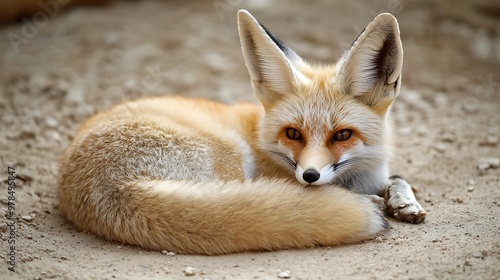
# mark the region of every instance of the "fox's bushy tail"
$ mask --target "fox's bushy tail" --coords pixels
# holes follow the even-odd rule
[[[251,181],[241,182],[236,181],[226,182],[150,181],[137,181],[118,187],[87,186],[77,191],[61,186],[60,197],[60,208],[64,215],[79,228],[113,240],[153,250],[166,250],[189,254],[204,254],[211,255],[245,251],[273,250],[310,247],[321,245],[335,245],[360,241],[372,237],[387,227],[382,211],[368,198],[334,186],[306,187],[284,180],[255,179]]]

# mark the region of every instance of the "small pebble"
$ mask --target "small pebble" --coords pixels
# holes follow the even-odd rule
[[[472,256],[475,258],[483,258],[484,256],[482,252],[478,251],[477,251],[473,253],[472,252]]]
[[[477,166],[478,170],[481,171],[485,171],[490,168],[495,169],[499,167],[500,167],[500,158],[484,158],[480,160]]]
[[[23,214],[22,219],[28,222],[31,222],[33,219],[34,218],[30,215],[24,215]]]
[[[467,181],[467,186],[475,186],[475,184],[476,184],[474,179],[471,179]]]
[[[65,99],[70,103],[79,104],[84,102],[84,97],[85,95],[83,87],[73,86],[66,92]]]
[[[500,167],[500,158],[489,158],[488,161],[490,165],[490,169],[491,168],[495,169]]]
[[[289,270],[282,270],[284,271],[280,271],[278,274],[278,278],[283,279],[289,279],[291,276],[291,271]]]
[[[378,243],[384,242],[383,241],[382,237],[378,236],[373,239],[373,240]]]
[[[464,202],[462,198],[458,197],[454,197],[456,198],[452,198],[452,201],[458,203],[463,203]]]
[[[447,145],[443,143],[438,143],[437,145],[436,143],[435,150],[438,152],[442,153],[446,151],[447,149]]]
[[[16,175],[16,179],[17,178],[25,182],[31,182],[33,180],[33,176],[29,173],[19,173]]]
[[[441,138],[442,141],[451,143],[455,142],[455,137],[454,135],[450,133],[445,133],[447,134],[444,134]]]
[[[58,125],[57,119],[56,121],[55,119],[51,117],[47,117],[46,119],[45,117],[45,125],[46,123],[47,127],[52,128],[56,128]]]
[[[184,269],[184,274],[187,276],[194,276],[196,272],[196,268],[192,267],[189,267],[189,266]]]
[[[176,254],[176,252],[167,252],[167,254],[165,255],[170,256],[175,256]]]
[[[428,127],[427,127],[423,125],[422,125],[420,126],[419,126],[416,130],[419,135],[426,135],[429,131]]]
[[[4,222],[0,222],[0,232],[6,232],[8,229],[8,227],[6,223]]]
[[[470,186],[471,187],[468,187],[467,191],[469,192],[473,192],[474,191],[474,187]]]
[[[465,261],[464,266],[472,266],[472,263],[469,261]]]
[[[20,261],[25,262],[33,261],[33,258],[30,256],[24,256],[20,258]]]
[[[498,137],[493,135],[489,135],[486,140],[486,144],[489,145],[493,146],[497,145],[498,141],[499,141]]]
[[[489,163],[485,162],[480,162],[477,166],[478,170],[481,171],[485,171],[490,168],[490,167]]]

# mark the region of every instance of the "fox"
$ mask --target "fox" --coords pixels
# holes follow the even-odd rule
[[[306,62],[245,10],[238,10],[239,35],[244,59],[250,76],[254,94],[260,103],[225,104],[203,99],[189,99],[178,96],[146,97],[124,102],[94,116],[83,123],[61,159],[58,181],[59,212],[78,230],[89,232],[108,240],[152,250],[165,250],[185,254],[216,255],[250,251],[271,251],[357,243],[374,238],[390,229],[386,215],[405,222],[419,223],[425,220],[426,213],[417,200],[410,184],[399,175],[389,176],[389,163],[392,143],[390,109],[400,90],[403,55],[398,23],[395,17],[387,13],[380,14],[367,26],[337,63],[330,65],[315,65]]]

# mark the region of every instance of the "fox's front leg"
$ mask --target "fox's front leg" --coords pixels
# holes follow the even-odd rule
[[[389,178],[388,182],[385,186],[384,195],[386,210],[387,214],[401,221],[416,223],[420,223],[425,219],[426,215],[425,211],[416,199],[411,187],[402,177],[395,175]]]

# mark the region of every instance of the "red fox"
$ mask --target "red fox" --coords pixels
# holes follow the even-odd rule
[[[389,110],[400,89],[403,53],[397,20],[390,14],[380,14],[365,29],[337,64],[326,66],[309,65],[246,11],[238,11],[239,32],[243,53],[255,93],[262,106],[251,104],[226,105],[204,100],[194,100],[177,97],[146,98],[123,103],[93,117],[84,123],[63,157],[58,181],[60,210],[78,229],[91,232],[104,238],[153,250],[168,250],[180,253],[212,255],[246,251],[260,251],[327,246],[356,242],[372,238],[388,228],[383,211],[400,220],[416,223],[423,221],[426,213],[416,199],[409,184],[399,176],[389,177],[388,166],[391,142]]]

